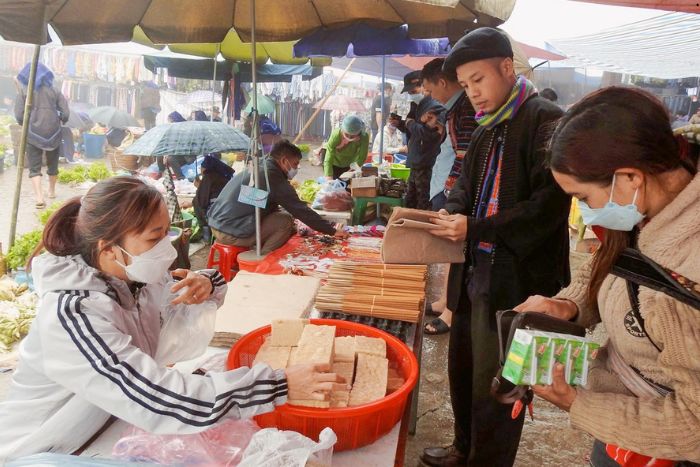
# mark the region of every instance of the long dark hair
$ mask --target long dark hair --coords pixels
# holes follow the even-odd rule
[[[42,240],[32,256],[32,258],[44,249],[55,256],[67,256],[80,254],[89,265],[97,268],[99,255],[102,251],[97,247],[100,240],[105,241],[104,248],[121,243],[125,235],[134,232],[139,233],[144,230],[164,201],[163,196],[153,187],[137,178],[128,176],[118,176],[99,182],[82,197],[75,197],[68,201],[49,218],[44,230]]]
[[[614,86],[599,90],[587,96],[571,108],[560,121],[552,137],[549,154],[549,167],[554,171],[572,176],[583,183],[596,183],[603,187],[611,184],[615,171],[621,168],[635,168],[651,176],[657,175],[684,166],[693,174],[696,169],[684,156],[682,148],[672,131],[669,113],[656,97],[646,92],[631,88]],[[597,297],[600,287],[622,250],[630,245],[631,233],[606,229],[600,248],[595,255],[586,301],[597,310]]]

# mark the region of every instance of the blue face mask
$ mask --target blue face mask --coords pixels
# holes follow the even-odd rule
[[[594,225],[603,227],[608,229],[622,231],[631,231],[636,225],[640,223],[645,216],[639,212],[635,204],[638,190],[636,190],[631,204],[622,206],[612,201],[612,195],[614,191],[615,179],[614,175],[609,202],[604,207],[595,209],[590,207],[583,201],[579,201],[579,208],[585,225]]]
[[[415,93],[417,94],[409,94],[409,100],[417,104],[422,100],[424,96],[420,93]]]

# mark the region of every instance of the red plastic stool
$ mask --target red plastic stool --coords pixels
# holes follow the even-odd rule
[[[208,256],[207,267],[211,268],[217,265],[220,272],[228,283],[235,276],[236,272],[231,270],[239,268],[237,258],[239,254],[250,249],[245,247],[239,247],[225,244],[215,241],[212,245]],[[216,258],[218,252],[218,260]]]

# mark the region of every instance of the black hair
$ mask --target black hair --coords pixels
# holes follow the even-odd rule
[[[557,93],[552,89],[550,88],[546,88],[541,91],[540,91],[539,95],[544,98],[553,102],[557,102],[558,98],[558,97]]]
[[[286,139],[282,139],[273,145],[271,150],[270,155],[274,160],[279,160],[285,156],[291,156],[300,159],[302,158],[302,154],[299,148],[288,140]]]
[[[444,58],[435,58],[426,64],[421,71],[421,78],[430,82],[435,83],[440,79],[444,79],[449,82],[457,82],[456,70],[444,70],[443,67],[445,62]]]

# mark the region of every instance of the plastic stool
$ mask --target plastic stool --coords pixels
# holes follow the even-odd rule
[[[353,198],[354,202],[352,217],[352,225],[361,225],[364,217],[367,206],[370,202],[372,202],[378,205],[377,211],[379,212],[379,206],[383,204],[400,207],[403,206],[403,198],[395,198],[383,196],[379,196],[377,197],[359,197]]]
[[[240,271],[254,272],[256,271],[260,263],[265,259],[266,255],[259,257],[254,249],[252,249],[240,255],[238,262]]]
[[[228,283],[234,276],[236,272],[231,270],[239,268],[237,258],[240,253],[248,250],[248,248],[229,245],[214,241],[210,249],[207,262],[207,267],[211,268],[217,265],[220,272]],[[216,258],[218,252],[218,260]]]

